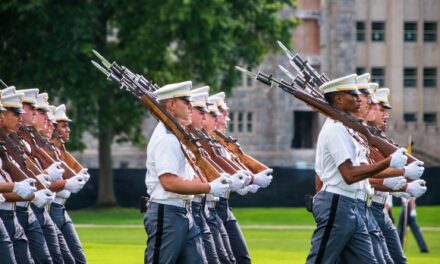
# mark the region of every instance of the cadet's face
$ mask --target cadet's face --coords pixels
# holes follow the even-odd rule
[[[365,119],[369,111],[370,100],[369,96],[365,94],[360,94],[359,97],[361,102],[360,103],[359,116],[364,119]]]
[[[217,121],[217,129],[221,131],[225,131],[224,130],[226,127],[226,120],[223,114],[220,114],[216,117]]]
[[[361,101],[359,95],[352,94],[345,92],[341,92],[343,93],[340,93],[337,99],[342,110],[346,112],[353,113],[355,114],[359,112],[360,108],[360,105]]]
[[[192,124],[194,128],[199,129],[203,128],[203,125],[206,119],[206,114],[198,108],[194,107],[193,109],[192,107],[192,115],[191,113],[192,119]]]
[[[171,100],[171,109],[172,107],[174,113],[174,117],[183,125],[187,125],[191,124],[191,112],[192,106],[190,102],[186,100],[178,98]]]
[[[386,131],[386,130],[388,126],[389,113],[388,113],[387,109],[386,109],[381,106],[380,107],[379,113],[380,114],[376,115],[380,117],[380,125],[378,125],[379,129],[383,130],[381,131]]]
[[[70,132],[69,123],[64,121],[58,121],[58,123],[55,128],[56,131],[65,142],[68,142],[70,139]]]
[[[46,138],[51,139],[52,137],[53,132],[55,129],[54,125],[50,119],[47,123],[46,128],[43,132],[43,134]]]
[[[375,121],[376,115],[379,110],[379,105],[377,104],[371,104],[369,105],[369,109],[366,119],[366,121],[371,121],[375,123]]]
[[[206,119],[203,125],[204,128],[209,132],[214,131],[216,128],[217,123],[216,125],[217,120],[216,117],[209,113],[210,114],[206,114]]]
[[[23,103],[23,105],[25,113],[22,114],[23,124],[26,126],[33,126],[34,124],[36,112],[36,108],[30,105],[31,104]]]
[[[42,130],[46,130],[46,128],[48,120],[47,112],[42,111],[37,109],[34,122],[34,126],[37,130],[38,131]]]
[[[4,110],[3,117],[4,115],[3,121],[3,125],[4,129],[9,131],[12,132],[18,131],[19,127],[22,123],[22,121],[21,114],[19,114],[9,110],[5,111]]]

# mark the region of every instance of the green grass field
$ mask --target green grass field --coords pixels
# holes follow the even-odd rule
[[[233,210],[242,227],[254,263],[258,264],[277,263],[304,263],[310,246],[310,239],[313,231],[314,221],[312,215],[301,208],[238,208]],[[145,247],[146,235],[142,225],[142,215],[136,209],[120,208],[112,209],[93,209],[69,212],[76,226],[90,264],[98,264],[120,264],[143,263],[143,255]],[[420,254],[412,234],[409,235],[405,251],[409,263],[440,263],[440,206],[420,207],[419,206],[417,219],[420,227],[425,228],[424,235],[430,250],[429,254]],[[393,215],[399,215],[396,208]]]

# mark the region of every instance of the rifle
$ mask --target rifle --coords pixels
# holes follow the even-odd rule
[[[289,83],[283,80],[280,81],[273,78],[272,74],[268,75],[261,72],[256,74],[248,71],[240,67],[236,66],[237,69],[250,76],[255,78],[262,83],[268,86],[276,85],[284,91],[304,102],[320,113],[334,120],[340,121],[342,123],[346,126],[362,134],[368,142],[369,146],[377,148],[384,157],[388,157],[396,151],[398,147],[382,137],[375,134],[371,130],[371,128],[364,125],[361,120],[332,106],[326,102],[311,95],[296,86],[295,83]],[[417,159],[408,154],[408,164],[416,160]]]
[[[269,168],[263,164],[244,152],[237,140],[232,138],[232,137],[224,135],[224,134],[217,130],[215,130],[214,135],[221,144],[232,153],[236,155],[241,162],[253,173],[255,174],[263,171],[267,169]]]
[[[71,168],[77,173],[79,173],[83,168],[83,167],[71,153],[66,150],[64,141],[56,131],[54,131],[53,134],[53,139],[52,139],[54,144],[60,152],[60,159],[62,160]]]
[[[146,108],[148,108],[153,116],[164,124],[166,128],[174,134],[178,138],[182,145],[194,155],[195,159],[194,163],[189,163],[196,166],[195,171],[201,170],[208,181],[212,181],[219,177],[221,172],[216,168],[206,152],[201,146],[200,142],[189,134],[185,130],[159,103],[151,92],[152,89],[156,89],[157,85],[153,84],[145,78],[137,76],[125,67],[121,67],[115,63],[111,64],[95,51],[94,52],[101,60],[106,69],[94,61],[91,63],[108,77],[106,78],[114,83],[122,89],[125,89],[138,98]]]

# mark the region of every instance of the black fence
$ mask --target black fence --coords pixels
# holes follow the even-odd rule
[[[234,193],[231,198],[231,204],[236,207],[285,207],[304,206],[304,195],[314,193],[314,171],[289,168],[274,168],[274,178],[269,188],[261,189],[255,194],[249,194],[244,197]],[[116,169],[114,172],[114,182],[116,199],[119,205],[125,207],[137,207],[139,203],[139,197],[145,194],[146,190],[144,181],[145,177],[145,170],[141,169]],[[98,173],[98,169],[90,169],[91,179],[79,194],[72,195],[67,204],[68,209],[76,209],[94,206],[97,198],[98,182],[97,177]],[[428,189],[427,193],[417,200],[418,205],[431,205],[440,204],[440,167],[426,168],[423,178],[427,183]]]

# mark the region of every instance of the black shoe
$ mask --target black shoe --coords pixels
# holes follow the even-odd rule
[[[425,250],[421,250],[421,253],[429,253],[429,250],[427,249],[423,249]]]

